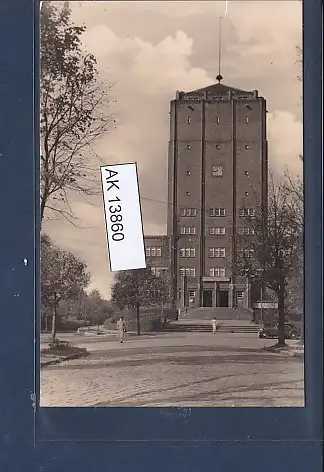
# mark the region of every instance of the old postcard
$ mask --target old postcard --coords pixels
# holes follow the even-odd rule
[[[304,406],[304,206],[302,138],[302,6],[300,1],[243,1],[119,2],[43,2],[41,6],[41,96],[40,123],[41,145],[41,406],[92,406],[263,407]]]

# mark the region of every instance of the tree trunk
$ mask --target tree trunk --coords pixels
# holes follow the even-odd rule
[[[45,332],[48,332],[48,315],[46,312],[45,317]]]
[[[45,198],[46,197],[42,196],[40,208],[40,216],[41,222],[43,221],[45,210],[45,205],[46,203]]]
[[[278,344],[284,346],[285,344],[285,285],[283,281],[280,284],[278,294]]]
[[[137,326],[137,335],[140,336],[140,306],[139,302],[137,302],[136,307]]]
[[[52,341],[54,344],[56,337],[56,314],[57,308],[56,303],[53,308],[52,319]]]

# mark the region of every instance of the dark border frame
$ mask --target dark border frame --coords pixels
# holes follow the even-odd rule
[[[2,52],[0,59],[0,173],[1,185],[0,278],[2,326],[0,333],[0,352],[2,356],[0,368],[1,399],[0,422],[0,451],[5,448],[6,454],[0,454],[0,470],[49,471],[104,469],[114,465],[115,470],[187,470],[204,470],[213,463],[221,470],[234,470],[245,465],[249,471],[292,470],[320,470],[322,449],[321,443],[323,426],[322,261],[322,0],[303,0],[304,38],[304,161],[306,228],[305,232],[306,286],[306,376],[306,408],[192,408],[38,408],[35,393],[39,387],[39,370],[35,375],[34,364],[39,358],[35,335],[39,330],[38,316],[39,304],[39,217],[36,209],[39,196],[38,136],[37,127],[39,98],[38,23],[39,4],[30,0],[2,0],[0,8],[0,41]],[[77,442],[88,442],[87,447]]]

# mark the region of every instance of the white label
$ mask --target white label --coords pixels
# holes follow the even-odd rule
[[[107,237],[111,271],[117,271],[142,268],[146,267],[142,219],[140,203],[138,180],[136,163],[126,163],[128,164],[107,165],[101,167],[101,174],[105,214]]]

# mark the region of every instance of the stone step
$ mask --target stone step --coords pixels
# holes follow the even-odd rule
[[[209,320],[216,316],[217,319],[230,320],[251,320],[253,315],[252,310],[243,308],[234,309],[226,307],[199,307],[201,308],[191,309],[187,313],[181,312],[181,319],[188,320]]]
[[[179,323],[177,324],[169,324],[165,325],[164,329],[165,331],[184,332],[212,332],[212,327],[205,324],[183,324]],[[260,330],[257,326],[253,325],[249,326],[235,325],[226,325],[224,326],[220,325],[217,332],[227,332],[256,333]]]

